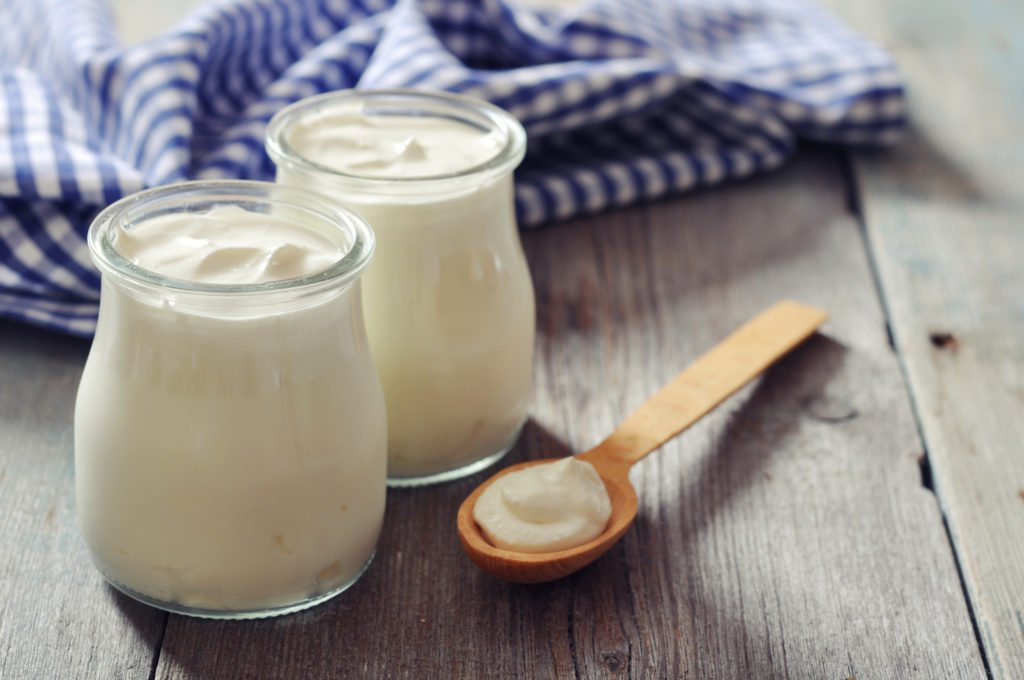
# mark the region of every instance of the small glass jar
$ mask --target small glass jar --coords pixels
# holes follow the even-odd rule
[[[359,213],[372,225],[378,240],[377,254],[366,275],[363,296],[369,340],[385,394],[388,416],[388,483],[392,486],[410,486],[449,480],[471,474],[496,462],[512,447],[526,418],[531,387],[535,329],[535,296],[515,221],[512,172],[524,157],[526,138],[522,126],[508,113],[488,103],[462,96],[401,90],[344,91],[308,98],[284,109],[269,122],[266,150],[277,166],[277,183],[311,188]],[[440,173],[411,176],[344,171],[297,151],[293,137],[332,115],[343,121],[363,116],[376,125],[401,129],[409,120],[409,140],[400,146],[420,150],[415,134],[429,135],[429,121],[461,125],[485,135],[495,144],[493,153],[476,164]],[[360,155],[362,166],[371,167],[374,159],[365,160],[366,139],[341,140]],[[452,155],[461,150],[450,144]]]
[[[312,193],[260,182],[192,182],[141,192],[115,203],[98,216],[87,234],[91,257],[103,276],[98,326],[79,387],[75,413],[76,494],[80,525],[97,567],[112,585],[135,599],[172,612],[214,618],[255,618],[297,611],[325,601],[352,585],[370,563],[382,524],[386,491],[386,428],[383,395],[369,355],[361,309],[360,277],[374,250],[373,234],[363,220]],[[300,278],[244,285],[209,284],[170,279],[127,261],[115,248],[116,232],[168,214],[200,214],[224,205],[285,220],[320,233],[337,245],[344,256],[324,271]]]

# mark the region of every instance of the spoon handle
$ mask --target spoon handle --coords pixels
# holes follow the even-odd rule
[[[782,301],[765,310],[739,328],[692,364],[629,416],[605,441],[580,457],[592,460],[600,458],[630,465],[637,461],[686,429],[812,334],[827,319],[827,313],[819,309],[791,301]]]

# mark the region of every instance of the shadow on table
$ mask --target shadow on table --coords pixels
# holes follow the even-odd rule
[[[572,455],[576,453],[563,441],[531,417],[527,422],[516,445],[500,463],[481,474],[473,477],[480,483],[503,467],[528,460],[544,458],[561,457]]]
[[[138,639],[150,653],[150,657],[155,663],[158,658],[159,651],[163,641],[169,617],[168,613],[156,609],[130,598],[106,582],[104,587],[108,595],[122,615],[127,621]],[[151,667],[150,672],[151,678],[155,669]]]
[[[827,386],[842,364],[848,350],[840,343],[818,333],[804,345],[767,371],[745,402],[730,415],[714,448],[700,461],[697,473],[684,493],[699,494],[711,487],[716,489],[712,503],[701,505],[702,511],[696,523],[689,525],[691,535],[699,532],[715,520],[719,510],[762,478],[769,459],[785,449],[785,442],[797,428],[801,416],[842,423],[849,416],[856,417],[856,411],[839,401],[827,396]]]
[[[836,425],[859,417],[855,407],[828,389],[846,360],[847,347],[819,333],[768,371],[742,404],[729,415],[718,436],[704,456],[688,468],[695,473],[688,479],[680,480],[682,501],[679,508],[660,508],[654,517],[641,512],[632,531],[634,544],[619,547],[628,556],[606,566],[610,569],[647,569],[635,560],[636,555],[657,555],[657,551],[671,550],[672,556],[652,557],[652,561],[679,558],[671,565],[660,564],[661,573],[654,579],[636,578],[632,582],[645,584],[649,592],[635,595],[640,602],[659,602],[659,592],[668,586],[658,579],[676,579],[690,584],[680,590],[690,598],[676,601],[680,609],[676,614],[683,622],[701,620],[700,630],[726,638],[734,650],[765,650],[770,646],[766,640],[752,640],[762,634],[752,634],[740,613],[728,609],[715,593],[702,590],[701,584],[709,584],[708,564],[722,566],[721,580],[737,579],[733,567],[743,570],[746,566],[727,563],[749,555],[733,545],[726,556],[707,554],[707,545],[697,539],[721,522],[725,510],[754,487],[771,479],[767,469],[772,458],[794,452],[789,442],[799,430],[801,420],[810,419]],[[681,521],[681,534],[669,535],[664,513],[683,512],[691,508],[692,514]],[[611,574],[580,575],[581,578],[612,578]],[[709,640],[695,640],[696,647],[710,644]],[[735,593],[740,586],[735,583],[725,589]]]

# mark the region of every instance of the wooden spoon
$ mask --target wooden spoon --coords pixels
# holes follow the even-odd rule
[[[611,548],[622,536],[636,517],[638,503],[636,493],[628,478],[629,469],[636,462],[682,432],[812,334],[828,318],[825,311],[795,302],[783,301],[772,306],[742,326],[686,369],[635,411],[606,439],[594,448],[577,456],[595,466],[605,484],[612,504],[611,518],[603,533],[583,545],[550,553],[528,554],[497,548],[488,541],[472,517],[475,503],[484,489],[502,475],[534,465],[552,462],[559,459],[533,460],[508,467],[481,484],[464,501],[458,512],[457,525],[462,546],[472,560],[487,573],[506,580],[523,583],[540,583],[564,577],[591,563]]]

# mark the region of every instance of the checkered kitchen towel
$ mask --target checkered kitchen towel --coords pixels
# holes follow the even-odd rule
[[[210,2],[167,34],[132,47],[120,47],[104,0],[4,0],[0,10],[0,315],[82,335],[93,332],[99,284],[83,239],[96,210],[141,188],[192,178],[272,178],[272,167],[262,148],[265,124],[280,107],[303,97],[336,89],[409,87],[450,90],[483,97],[511,111],[525,124],[530,140],[527,158],[517,175],[517,209],[525,227],[717,183],[777,166],[792,153],[797,138],[849,144],[889,142],[905,122],[900,76],[884,51],[854,34],[808,0],[416,0],[231,0]]]

